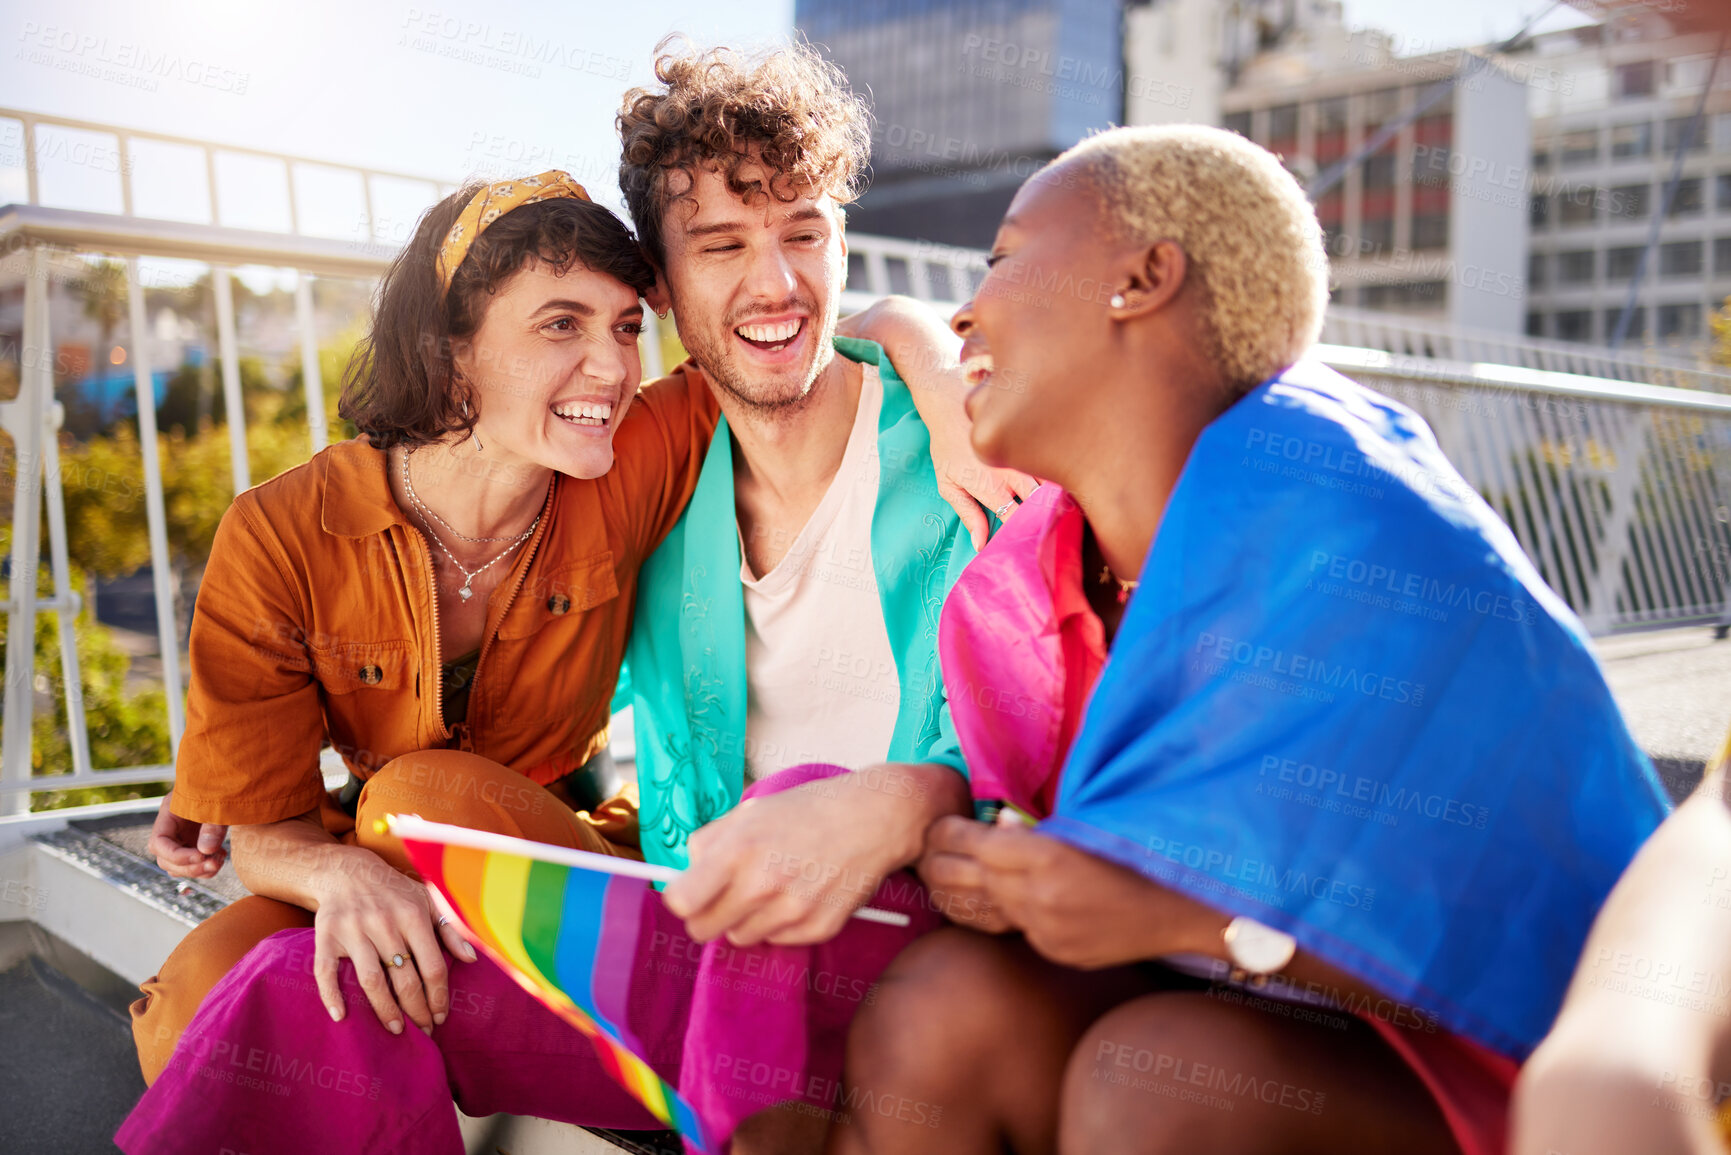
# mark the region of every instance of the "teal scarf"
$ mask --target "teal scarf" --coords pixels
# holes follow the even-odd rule
[[[733,475],[732,441],[725,418],[721,419],[688,509],[641,571],[636,616],[615,706],[634,705],[642,849],[648,862],[683,868],[687,863],[687,841],[694,830],[738,805],[743,791],[747,703],[745,622]],[[850,360],[877,365],[884,395],[878,425],[880,480],[871,533],[872,556],[888,638],[896,655],[901,702],[888,754],[889,761],[940,763],[966,773],[947,705],[936,650],[939,613],[946,593],[974,554],[966,529],[936,488],[927,429],[913,406],[909,390],[877,343],[837,337],[834,347]]]

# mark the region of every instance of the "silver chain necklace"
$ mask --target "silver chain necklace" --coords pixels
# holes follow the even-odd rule
[[[527,530],[511,539],[503,551],[477,569],[471,571],[456,558],[432,527],[428,515],[450,530],[448,525],[427,507],[414,493],[409,481],[408,461],[409,453],[404,453],[402,473],[406,492],[414,505],[427,534],[466,579],[456,592],[465,603],[473,596],[472,583],[479,575],[506,558],[534,532],[541,518],[539,512]],[[507,540],[502,538],[486,538],[478,539],[464,538],[472,542]],[[451,533],[464,537],[453,529]]]
[[[459,540],[472,544],[482,544],[506,541],[519,542],[527,538],[533,531],[534,525],[522,533],[514,535],[471,537],[457,530],[431,509],[418,496],[410,479],[408,459],[415,450],[411,449],[404,452],[402,471],[405,492],[413,504],[425,515],[430,517]]]

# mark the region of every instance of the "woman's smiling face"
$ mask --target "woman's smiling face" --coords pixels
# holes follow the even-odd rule
[[[1017,193],[996,236],[986,277],[974,297],[956,313],[951,326],[964,340],[961,356],[971,389],[965,403],[972,421],[974,450],[989,464],[1016,468],[1044,478],[1061,475],[1052,467],[1085,451],[1091,387],[1104,368],[1095,364],[1108,338],[1108,307],[1113,251],[1100,237],[1096,199],[1074,171],[1061,165],[1033,176]]]
[[[478,410],[475,430],[484,454],[501,466],[526,465],[546,467],[581,479],[604,475],[613,464],[612,438],[636,394],[642,376],[638,340],[642,331],[643,307],[634,288],[576,262],[562,272],[540,261],[530,261],[491,298],[478,331],[454,351],[459,374],[474,386]]]

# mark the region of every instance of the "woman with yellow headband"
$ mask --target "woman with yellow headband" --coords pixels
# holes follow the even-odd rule
[[[432,208],[382,282],[369,339],[349,369],[339,410],[364,433],[237,497],[216,535],[192,624],[187,727],[151,850],[186,873],[215,873],[219,846],[193,847],[201,823],[232,825],[236,872],[253,893],[201,923],[174,951],[131,1010],[143,1071],[154,1082],[206,995],[256,943],[281,930],[314,926],[317,947],[304,976],[335,1019],[346,1015],[337,981],[339,959],[350,958],[377,1019],[392,1033],[444,1023],[453,1009],[441,947],[470,962],[475,952],[433,909],[394,838],[375,832],[373,819],[394,811],[574,848],[635,857],[635,799],[628,792],[584,813],[572,793],[575,772],[608,749],[608,710],[630,626],[639,567],[677,520],[694,487],[718,414],[701,374],[678,374],[639,393],[642,298],[658,301],[654,271],[626,227],[562,172],[465,188]],[[325,792],[318,753],[327,743],[342,756],[351,778],[343,791]]]

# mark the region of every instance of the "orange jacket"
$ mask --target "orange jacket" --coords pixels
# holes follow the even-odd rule
[[[238,496],[220,524],[195,606],[191,635],[187,727],[177,754],[174,809],[183,818],[210,823],[257,824],[290,818],[319,808],[323,790],[318,751],[329,743],[362,780],[394,757],[424,749],[459,745],[547,785],[578,767],[608,742],[608,709],[630,628],[639,567],[677,520],[694,487],[719,414],[705,379],[688,364],[640,393],[615,434],[615,467],[599,480],[556,477],[537,530],[490,601],[487,626],[465,719],[441,718],[439,649],[430,544],[393,500],[385,472],[387,456],[361,439],[333,445],[308,462]]]

